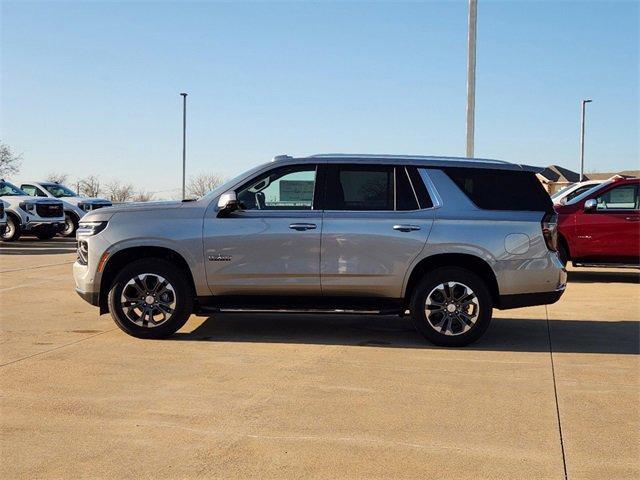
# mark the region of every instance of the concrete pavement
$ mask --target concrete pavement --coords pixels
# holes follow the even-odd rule
[[[251,315],[229,314],[192,318],[172,340],[142,341],[127,336],[74,293],[71,275],[73,256],[56,243],[43,253],[0,255],[0,298],[1,478],[445,478],[564,479],[566,470],[569,479],[640,478],[640,371],[638,361],[640,287],[636,271],[572,271],[568,292],[553,306],[499,312],[484,338],[471,348],[446,350],[428,345],[414,332],[408,320],[392,317]]]

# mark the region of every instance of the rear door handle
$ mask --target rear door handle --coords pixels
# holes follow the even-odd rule
[[[636,216],[629,216],[624,218],[626,219],[624,220],[631,221],[640,221],[640,217]]]
[[[295,230],[299,231],[312,230],[317,228],[317,224],[307,223],[293,223],[289,225],[289,228]]]
[[[420,230],[420,226],[416,225],[405,224],[401,224],[399,225],[395,225],[394,224],[393,229],[398,231],[407,232],[413,231]]]

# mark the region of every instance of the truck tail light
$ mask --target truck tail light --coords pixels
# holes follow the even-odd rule
[[[542,233],[545,240],[547,246],[549,250],[553,251],[557,251],[558,245],[558,226],[557,222],[558,218],[556,212],[547,212],[543,218],[541,224]]]

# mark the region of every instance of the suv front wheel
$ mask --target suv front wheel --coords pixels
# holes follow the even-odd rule
[[[492,315],[492,305],[491,296],[485,282],[476,274],[460,267],[442,267],[429,272],[417,286],[412,295],[410,307],[411,315],[416,329],[431,342],[439,346],[454,347],[467,345],[475,341],[483,335],[490,323]]]
[[[161,259],[145,258],[134,262],[126,266],[116,277],[111,286],[108,297],[109,310],[116,324],[127,334],[140,338],[162,338],[170,336],[181,328],[187,321],[193,310],[193,293],[190,285],[181,270],[171,263]]]

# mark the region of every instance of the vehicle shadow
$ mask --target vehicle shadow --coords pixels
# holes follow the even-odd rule
[[[179,332],[170,338],[174,341],[249,342],[264,343],[319,344],[332,345],[432,349],[440,348],[427,343],[413,328],[410,319],[391,316],[261,314],[221,313],[209,317],[192,332]],[[639,354],[640,321],[549,320],[554,352],[585,353]],[[501,351],[542,352],[550,351],[546,319],[496,318],[482,339],[466,348],[474,350]]]
[[[568,272],[568,281],[576,283],[594,283],[598,282],[603,283],[640,283],[640,272],[636,270],[631,270],[627,272],[595,271],[577,271],[573,270]]]

